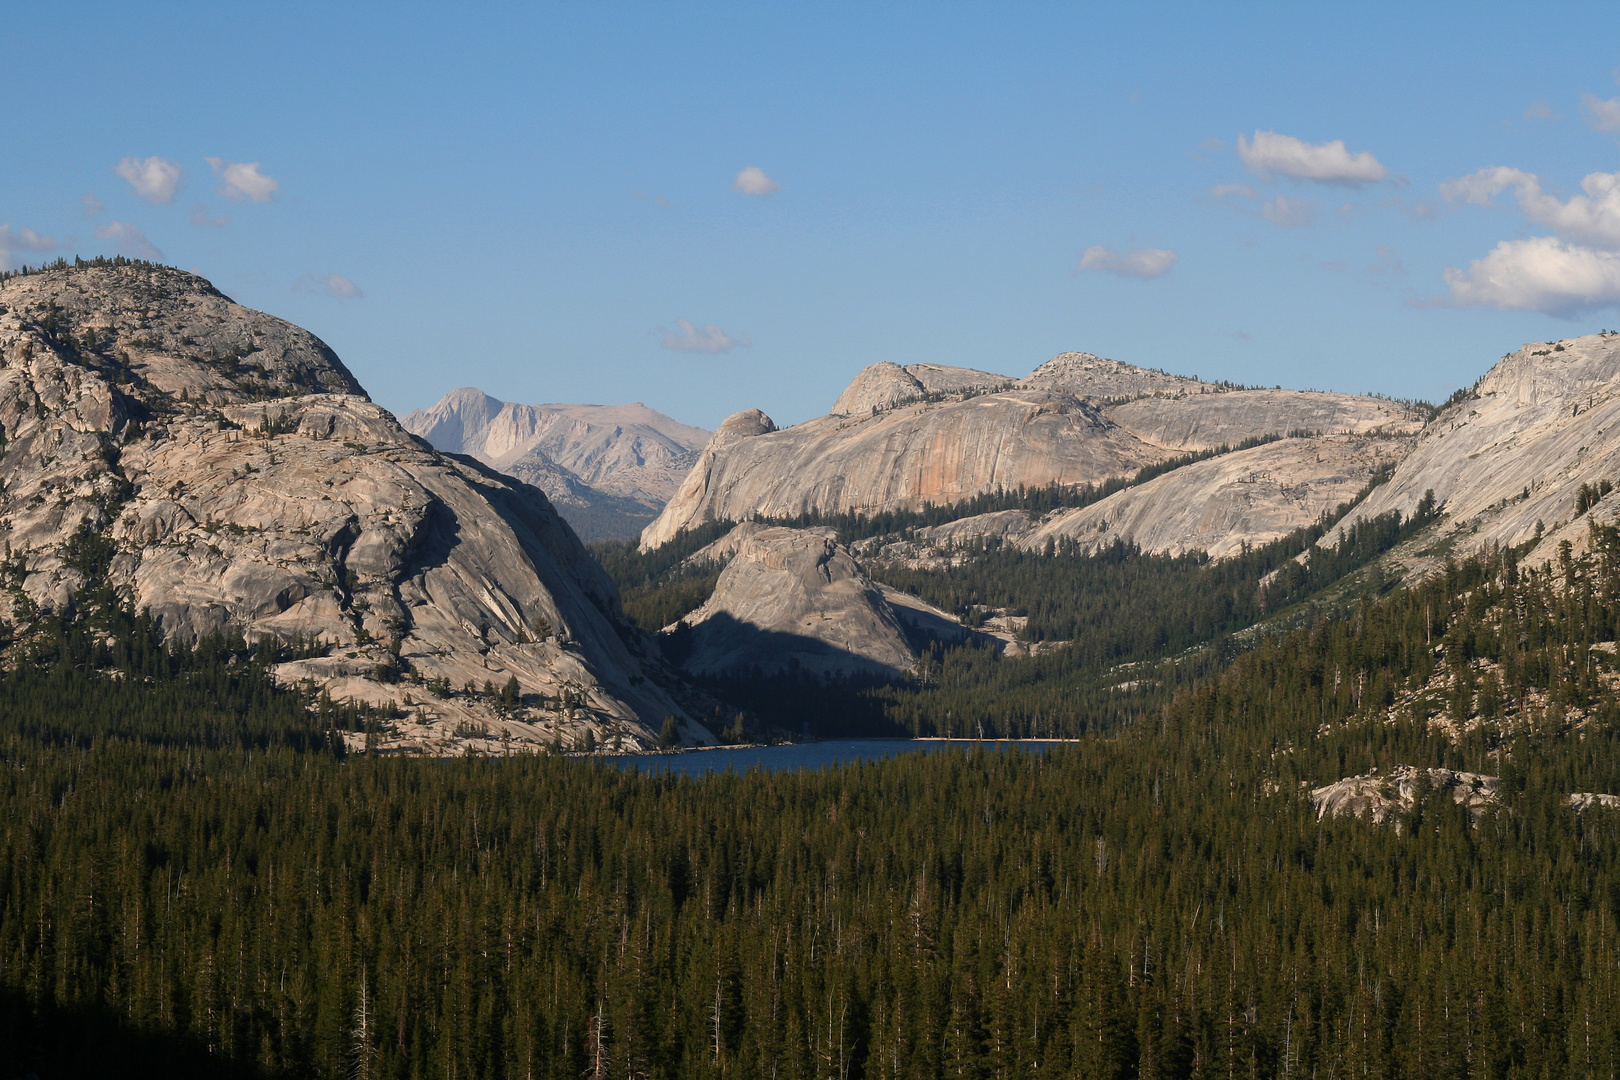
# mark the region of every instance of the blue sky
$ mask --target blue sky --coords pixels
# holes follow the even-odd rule
[[[704,427],[754,405],[786,424],[823,413],[859,367],[874,361],[958,363],[1018,375],[1070,348],[1211,379],[1442,398],[1521,343],[1620,326],[1620,18],[1614,5],[902,5],[353,5],[12,5],[0,140],[0,258],[10,264],[123,250],[200,272],[237,300],[305,325],[332,344],[381,403],[402,413],[467,384],[513,401],[645,403]]]

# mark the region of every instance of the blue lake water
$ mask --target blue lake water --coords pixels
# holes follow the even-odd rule
[[[788,745],[700,750],[676,754],[624,755],[610,759],[622,767],[653,773],[675,772],[693,776],[730,770],[741,772],[757,767],[767,771],[812,770],[909,753],[962,752],[977,745],[989,749],[1043,752],[1047,743],[1035,741],[1006,742],[958,740],[951,741],[933,740],[870,739],[827,741]]]

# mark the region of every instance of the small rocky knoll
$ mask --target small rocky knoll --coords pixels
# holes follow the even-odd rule
[[[1144,368],[1084,352],[1065,352],[1044,363],[1018,382],[1019,387],[1054,390],[1089,400],[1102,402],[1136,398],[1156,394],[1172,396],[1216,394],[1228,389],[1217,384],[1205,383],[1194,377],[1180,376],[1157,370]]]
[[[665,505],[692,467],[711,433],[678,422],[639,403],[621,406],[573,405],[524,405],[501,401],[473,387],[453,390],[428,410],[417,410],[403,418],[403,427],[445,452],[469,454],[488,465],[542,489],[586,538],[626,538],[636,535]]]
[[[693,558],[726,562],[710,599],[673,628],[682,666],[697,675],[799,674],[821,678],[857,676],[897,677],[912,671],[917,655],[912,643],[920,635],[959,640],[968,634],[956,620],[916,599],[875,584],[830,529],[790,529],[745,523]]]
[[[1010,377],[972,369],[931,364],[899,365],[885,361],[872,364],[863,369],[834,403],[831,414],[844,416],[866,414],[924,398],[932,394],[946,394],[993,387],[1008,387],[1015,381]]]
[[[1538,522],[1546,537],[1534,559],[1544,558],[1567,538],[1578,552],[1586,548],[1587,522],[1576,519],[1581,486],[1620,476],[1620,335],[1612,334],[1528,344],[1499,361],[1473,389],[1445,409],[1428,425],[1390,479],[1346,520],[1398,510],[1407,515],[1431,488],[1446,509],[1441,531],[1459,536],[1469,549],[1489,544],[1516,545],[1537,537]],[[1611,524],[1620,513],[1620,501],[1602,499],[1592,513],[1596,519]],[[1336,532],[1321,542],[1336,543]]]
[[[1500,782],[1498,777],[1439,768],[1421,768],[1398,764],[1386,775],[1374,773],[1345,778],[1311,791],[1308,796],[1319,820],[1328,816],[1364,816],[1378,824],[1393,816],[1397,831],[1401,826],[1400,815],[1411,811],[1420,800],[1432,792],[1448,793],[1455,804],[1466,806],[1476,819],[1499,801]]]
[[[716,434],[663,512],[642,534],[642,548],[656,548],[684,530],[717,520],[794,517],[806,513],[868,513],[946,504],[998,489],[1100,483],[1195,450],[1303,429],[1322,434],[1412,433],[1421,422],[1413,408],[1381,399],[1288,391],[1231,389],[1079,353],[1057,357],[1005,390],[990,373],[926,366],[872,365],[859,375],[831,414],[781,431],[756,409],[733,418]],[[932,385],[934,397],[916,401],[915,389]],[[1324,452],[1335,452],[1348,444],[1324,443]]]
[[[658,665],[638,655],[640,639],[620,627],[616,589],[540,493],[467,458],[445,457],[405,431],[388,412],[371,403],[325,344],[300,329],[230,302],[201,279],[175,270],[139,265],[55,270],[0,283],[0,533],[16,634],[40,613],[69,608],[90,574],[104,575],[128,602],[155,615],[164,633],[188,639],[215,629],[325,644],[325,655],[284,664],[277,676],[287,683],[309,680],[338,698],[409,707],[389,743],[455,753],[477,745],[573,743],[588,729],[597,742],[650,745],[665,715],[685,715],[651,680]],[[106,566],[90,567],[91,537],[111,540]],[[497,705],[498,690],[516,679],[517,697]]]

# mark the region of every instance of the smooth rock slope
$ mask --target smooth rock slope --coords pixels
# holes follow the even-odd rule
[[[0,538],[10,555],[15,630],[25,632],[30,613],[66,608],[85,584],[82,536],[105,535],[116,545],[107,574],[122,597],[157,616],[163,632],[189,638],[216,629],[288,639],[315,637],[328,645],[327,655],[281,666],[284,681],[311,679],[337,697],[384,703],[418,699],[389,740],[451,753],[508,740],[571,743],[588,729],[600,741],[647,746],[666,715],[685,715],[648,676],[658,673],[620,617],[614,587],[540,492],[465,458],[446,457],[409,434],[365,393],[329,348],[296,326],[235,304],[201,279],[172,269],[134,265],[57,269],[0,283]],[[522,707],[499,712],[481,689],[517,678]],[[448,696],[424,689],[437,680]]]
[[[1538,523],[1544,534],[1539,560],[1567,538],[1578,551],[1587,543],[1587,520],[1576,516],[1579,487],[1620,477],[1620,333],[1529,344],[1501,359],[1471,390],[1436,416],[1395,471],[1389,483],[1379,488],[1340,528],[1357,518],[1397,510],[1408,515],[1431,489],[1446,511],[1439,532],[1454,535],[1468,550],[1491,544],[1516,545],[1536,538]],[[1620,515],[1620,498],[1611,495],[1591,510],[1592,519],[1612,524]],[[1336,532],[1322,542],[1336,542]]]

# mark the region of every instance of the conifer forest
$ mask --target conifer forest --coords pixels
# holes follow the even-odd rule
[[[987,745],[807,772],[651,776],[598,759],[552,756],[442,760],[345,754],[340,733],[377,719],[273,685],[265,670],[279,646],[213,635],[190,647],[160,642],[150,623],[105,594],[10,646],[22,657],[0,683],[0,1043],[12,1074],[164,1076],[989,1078],[1080,1077],[1598,1077],[1620,1070],[1620,812],[1569,795],[1620,790],[1613,642],[1620,614],[1620,533],[1594,525],[1591,553],[1533,567],[1507,549],[1460,557],[1420,584],[1313,593],[1311,559],[1266,586],[1302,597],[1284,629],[1244,640],[1211,597],[1254,603],[1253,580],[1301,550],[1298,541],[1221,566],[1151,562],[1133,551],[1056,555],[1036,569],[993,551],[944,589],[1054,596],[1043,575],[1102,576],[1119,615],[1085,614],[1097,642],[1053,663],[941,652],[935,679],[898,688],[824,687],[816,706],[893,731],[948,731],[951,715],[978,709],[1004,733],[1074,737],[1040,751]],[[1318,813],[1306,793],[1338,778],[1404,765],[1500,776],[1496,802],[1467,806],[1437,784],[1385,821]],[[1392,543],[1402,524],[1375,522],[1326,556],[1335,576]],[[1102,689],[1095,673],[1125,657],[1144,658],[1137,687]],[[1078,725],[1075,701],[1115,699]],[[1134,615],[1159,619],[1157,653]],[[783,689],[734,686],[746,703]],[[679,562],[643,572],[644,590]],[[982,710],[985,693],[1013,704]]]

